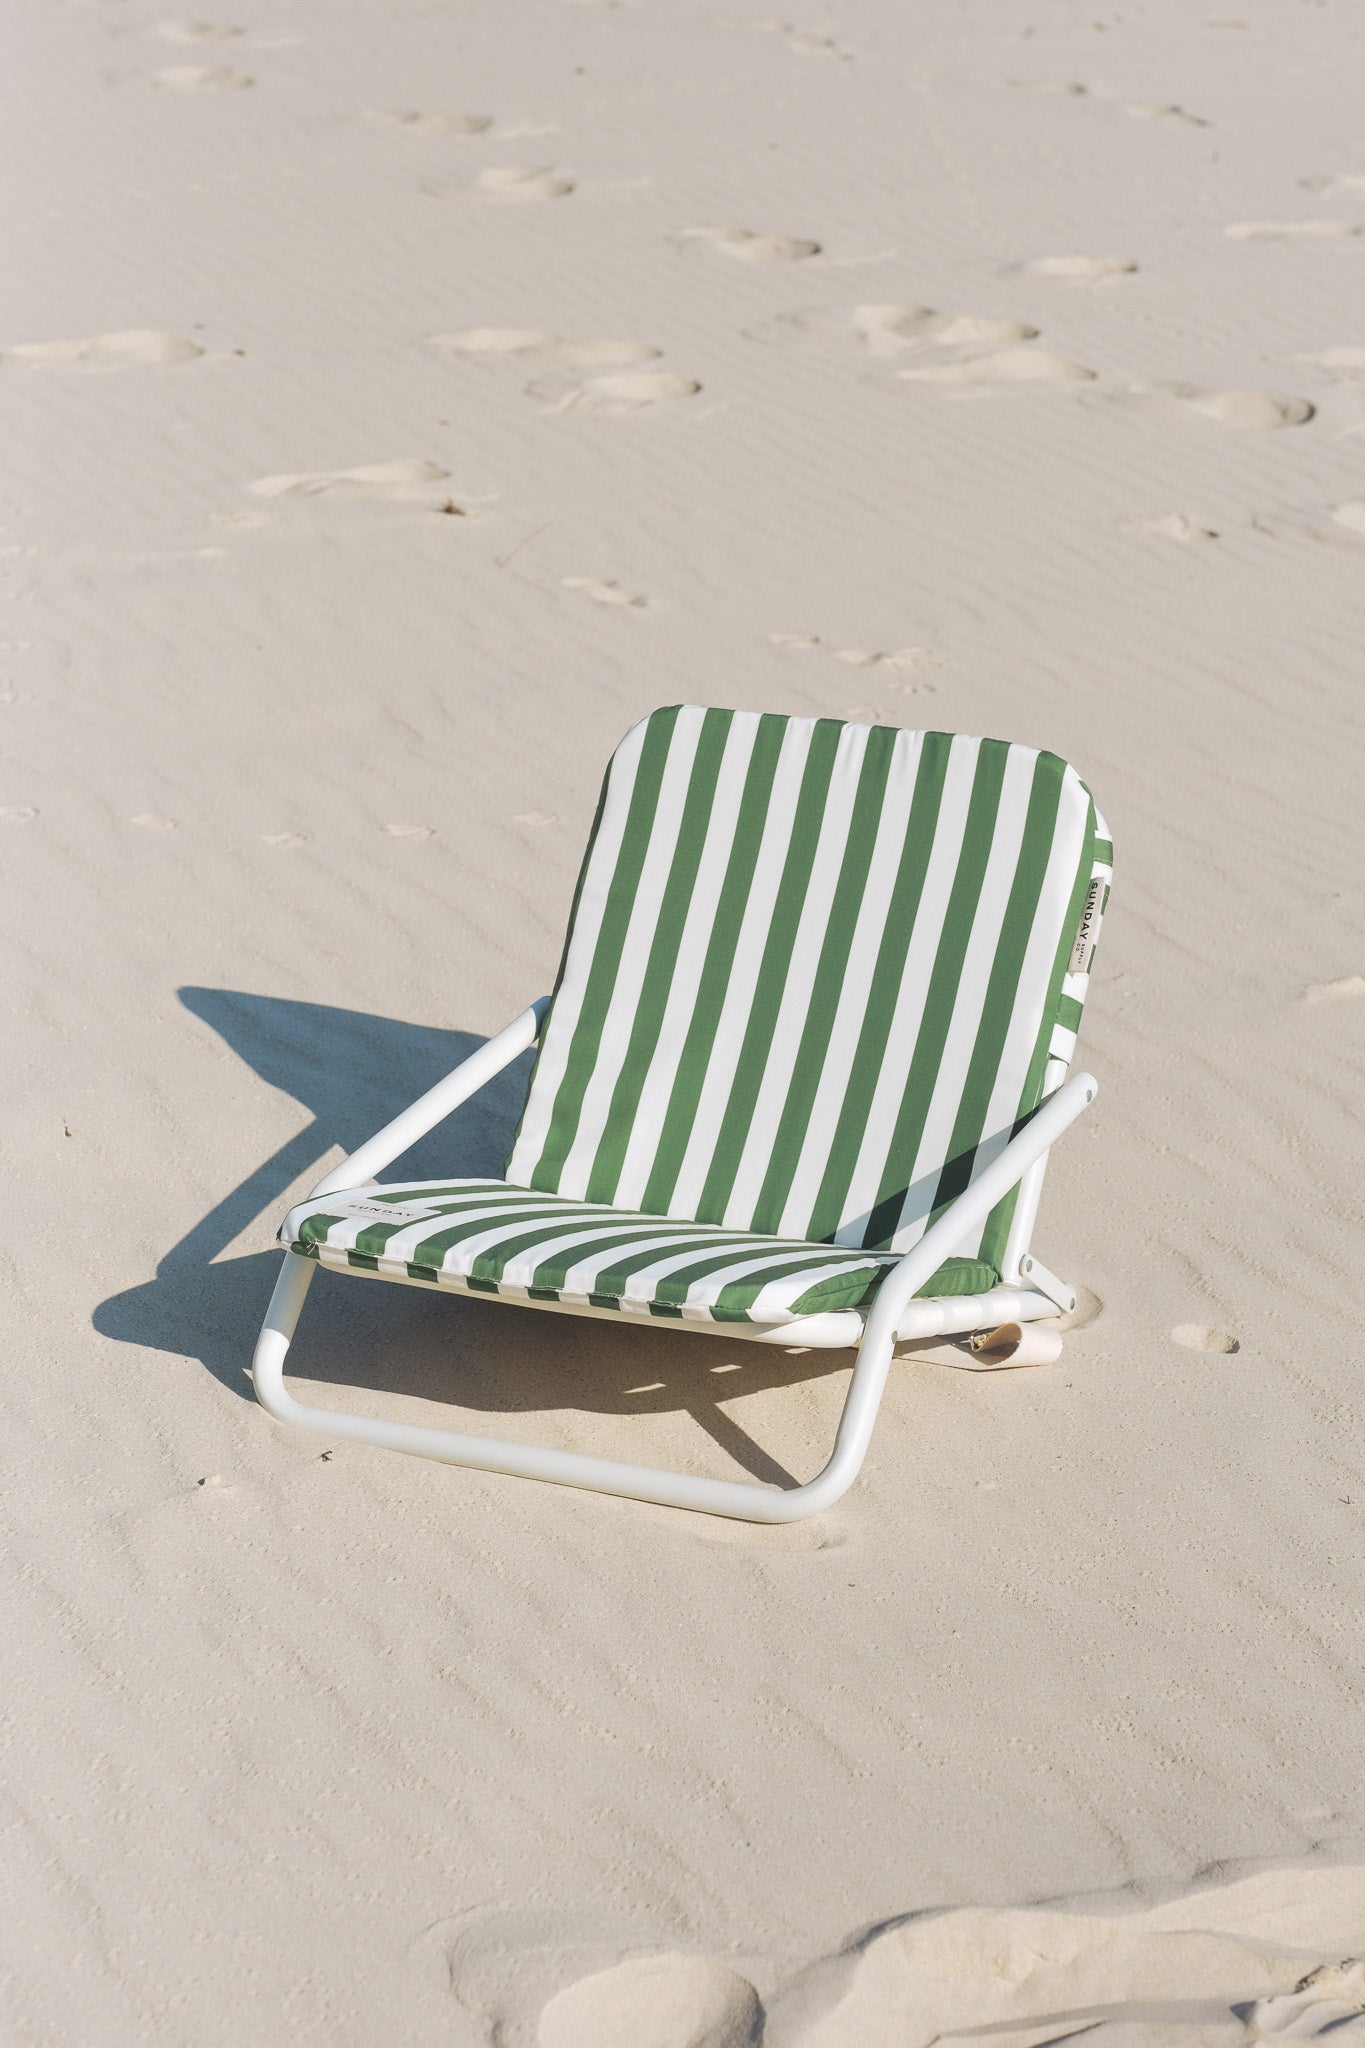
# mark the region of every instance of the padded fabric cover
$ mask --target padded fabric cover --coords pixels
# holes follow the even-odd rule
[[[500,1182],[465,1180],[370,1187],[315,1198],[290,1211],[279,1236],[289,1248],[334,1267],[367,1269],[383,1277],[422,1280],[475,1291],[719,1322],[781,1323],[799,1315],[865,1305],[893,1260],[853,1250],[815,1247],[590,1207],[555,1196],[534,1196]],[[936,1294],[982,1292],[995,1278],[987,1267],[953,1259],[922,1292]]]
[[[1085,784],[1058,756],[990,739],[682,706],[654,712],[629,731],[611,762],[576,894],[566,946],[506,1179],[515,1188],[801,1242],[904,1253],[1038,1105],[1049,1055],[1070,1060],[1110,873],[1111,853]],[[1009,1195],[960,1251],[998,1275],[1015,1198]]]

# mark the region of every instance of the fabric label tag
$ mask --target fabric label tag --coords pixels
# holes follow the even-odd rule
[[[1105,884],[1103,877],[1096,876],[1090,882],[1069,964],[1069,973],[1083,974],[1089,971],[1097,939]]]
[[[395,1203],[387,1203],[360,1201],[350,1201],[345,1204],[344,1214],[347,1218],[366,1217],[381,1221],[402,1223],[433,1218],[443,1213],[440,1209],[429,1205],[402,1205]]]

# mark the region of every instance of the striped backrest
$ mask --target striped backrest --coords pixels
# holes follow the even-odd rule
[[[633,1210],[817,1242],[906,1250],[1038,1103],[1049,1056],[1070,1059],[1107,883],[1110,854],[1086,786],[1058,756],[999,741],[765,714],[673,707],[654,712],[629,731],[611,761],[575,897],[566,947],[506,1178],[513,1184]],[[1014,1197],[1007,1198],[965,1252],[999,1268]]]

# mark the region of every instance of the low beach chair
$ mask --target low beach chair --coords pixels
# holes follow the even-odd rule
[[[671,706],[634,725],[609,763],[554,988],[324,1178],[282,1224],[285,1259],[255,1354],[255,1390],[271,1415],[321,1433],[461,1464],[761,1522],[793,1521],[837,1501],[861,1469],[896,1342],[1058,1317],[1075,1298],[1029,1251],[1048,1148],[1096,1094],[1091,1075],[1067,1077],[1111,873],[1112,847],[1086,786],[1062,759],[1018,744],[818,719]],[[811,1481],[786,1491],[300,1405],[284,1388],[283,1362],[317,1265],[343,1273],[780,1346],[858,1348],[832,1458]],[[527,1099],[503,1181],[458,1179],[375,1185],[372,1178],[525,1050],[539,1043]]]

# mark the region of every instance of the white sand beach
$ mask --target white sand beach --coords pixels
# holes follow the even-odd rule
[[[0,773],[13,1140],[3,1390],[5,1719],[0,2031],[5,2048],[741,2048],[1198,2044],[1365,2034],[1365,1580],[1359,1183],[1365,1001],[1360,596],[1365,577],[1365,19],[1346,1],[849,0],[778,18],[768,0],[258,0],[172,17],[168,0],[15,0],[2,35]],[[1035,1244],[1082,1297],[1056,1365],[960,1372],[946,1346],[897,1361],[862,1477],[830,1513],[769,1529],[324,1442],[279,1426],[254,1402],[248,1369],[285,1210],[370,1132],[549,987],[605,762],[632,721],[676,701],[994,735],[1061,753],[1091,785],[1115,836],[1115,886],[1080,1047],[1103,1092],[1054,1156]],[[853,1362],[319,1277],[290,1365],[304,1398],[710,1474],[790,1484],[823,1463]],[[411,1156],[410,1175],[501,1173],[525,1087],[526,1059]]]

